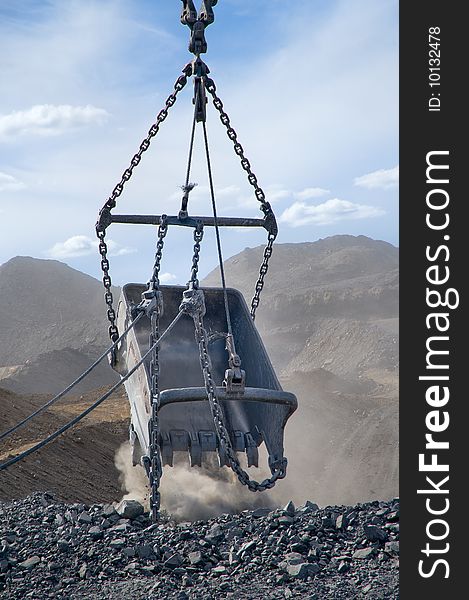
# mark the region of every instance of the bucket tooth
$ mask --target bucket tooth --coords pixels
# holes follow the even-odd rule
[[[165,432],[161,434],[161,440],[160,444],[162,460],[164,466],[166,465],[173,466],[173,450],[169,433]]]
[[[246,452],[248,468],[249,467],[253,466],[258,467],[258,449],[253,437],[250,433],[245,433],[246,445]]]
[[[187,451],[189,447],[189,436],[186,430],[171,430],[170,435],[171,443],[173,451]]]
[[[201,444],[201,448],[202,452],[215,452],[217,448],[217,442],[216,435],[214,431],[200,431],[199,436]]]
[[[190,462],[190,467],[199,466],[199,468],[202,464],[202,450],[198,435],[194,432],[190,432],[190,444],[189,448]]]
[[[262,432],[258,429],[257,425],[252,429],[251,429],[250,433],[255,442],[258,448],[260,446],[264,439]]]
[[[243,432],[238,430],[236,430],[232,432],[232,441],[233,449],[237,452],[242,452],[244,451],[246,446]]]
[[[220,467],[227,466],[228,466],[228,458],[225,450],[220,446],[217,450],[219,465]]]

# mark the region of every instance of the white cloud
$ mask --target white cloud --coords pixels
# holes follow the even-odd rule
[[[164,272],[166,273],[162,273],[159,277],[160,282],[164,284],[167,284],[172,282],[176,280],[177,279],[176,275],[173,274],[168,272]]]
[[[9,138],[24,134],[49,136],[61,134],[68,130],[90,124],[101,124],[110,116],[104,109],[95,107],[91,105],[82,106],[42,104],[36,105],[25,111],[15,111],[0,117],[0,137]]]
[[[240,194],[240,190],[241,191],[239,187],[235,185],[232,185],[220,188],[216,188],[216,197],[224,198],[228,197],[229,198]]]
[[[380,216],[384,214],[383,210],[373,206],[358,204],[335,198],[318,205],[314,205],[303,202],[296,202],[284,211],[279,220],[293,227],[296,227],[313,224],[318,225],[328,225],[342,220],[361,219]]]
[[[52,258],[59,259],[72,258],[81,257],[97,253],[98,241],[84,235],[77,235],[71,237],[63,242],[57,242],[45,253]],[[112,240],[106,240],[109,256],[119,256],[129,254],[135,252],[135,249],[121,246]]]
[[[108,255],[112,257],[113,256],[121,256],[134,253],[137,251],[136,249],[131,247],[121,246],[117,243],[112,240],[113,239],[108,239],[106,242],[108,249]]]
[[[323,196],[329,193],[329,190],[317,187],[310,187],[306,188],[300,192],[295,193],[293,196],[299,200],[307,200],[309,199]]]
[[[26,187],[25,184],[14,177],[6,173],[0,172],[0,192],[9,191],[14,191],[23,189]]]
[[[387,170],[381,169],[361,176],[354,179],[354,185],[371,189],[391,189],[397,187],[399,183],[399,166]]]

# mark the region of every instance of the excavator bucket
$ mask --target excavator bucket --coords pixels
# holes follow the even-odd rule
[[[226,323],[223,290],[218,288],[202,288],[205,296],[206,313],[203,321],[209,337],[209,350],[218,397],[223,410],[226,425],[234,450],[246,453],[248,466],[258,466],[258,447],[264,442],[268,453],[270,465],[276,465],[283,457],[283,435],[285,424],[298,405],[294,394],[283,391],[275,374],[261,339],[254,325],[243,297],[237,290],[227,289],[228,301],[236,349],[246,374],[244,393],[231,393],[222,385],[228,362],[228,355],[225,346]],[[194,331],[194,322],[190,316],[183,315],[162,342],[159,352],[160,378],[159,442],[164,465],[173,465],[175,452],[187,452],[191,466],[201,466],[208,453],[217,452],[220,466],[228,464],[220,448],[206,394]],[[142,456],[150,456],[149,439],[149,422],[151,415],[149,359],[124,383],[131,407],[131,422],[130,435],[134,450],[133,457],[135,465]],[[115,369],[123,376],[137,363],[149,348],[150,320],[144,315],[129,333],[118,349]],[[132,307],[139,304],[146,286],[141,284],[127,284],[123,288],[118,308],[118,325],[121,332],[130,323]],[[177,286],[160,286],[163,297],[163,313],[160,319],[160,333],[164,331],[178,314],[184,288]]]

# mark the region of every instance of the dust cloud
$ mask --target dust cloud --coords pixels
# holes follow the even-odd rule
[[[216,454],[206,454],[204,468],[189,467],[186,453],[175,453],[175,467],[164,467],[161,487],[162,508],[179,521],[191,521],[261,507],[273,508],[283,506],[291,499],[297,507],[310,500],[321,506],[351,504],[379,499],[389,499],[398,495],[398,402],[390,398],[372,397],[354,393],[339,393],[325,389],[322,381],[309,377],[289,382],[284,387],[297,394],[299,407],[285,427],[285,455],[288,459],[287,477],[277,482],[275,489],[255,494],[243,486],[228,467],[218,468]],[[117,452],[115,461],[120,473],[120,480],[127,499],[137,499],[148,506],[148,491],[146,475],[142,467],[132,467],[130,447],[126,442]],[[259,451],[260,468],[250,468],[248,472],[251,478],[261,481],[269,476],[265,446],[261,444]],[[245,455],[238,454],[244,468],[246,468]]]
[[[232,514],[261,507],[274,508],[276,504],[270,491],[257,494],[249,491],[246,487],[241,485],[234,473],[227,467],[218,467],[216,455],[209,454],[204,457],[204,467],[190,467],[184,453],[174,453],[175,467],[164,467],[160,488],[161,496],[161,509],[172,516],[177,521],[192,521],[212,518],[225,513]],[[115,457],[115,465],[120,474],[119,478],[124,494],[122,499],[136,499],[149,509],[149,496],[148,481],[144,469],[140,466],[132,467],[130,443],[126,442],[118,450]],[[262,469],[250,469],[250,476],[254,470],[259,480],[266,476]]]
[[[142,466],[132,467],[132,450],[128,441],[120,445],[115,455],[114,463],[119,473],[119,482],[124,493],[122,499],[128,500],[132,499],[141,502],[148,510],[149,504],[149,500],[147,482],[147,478],[144,470]]]

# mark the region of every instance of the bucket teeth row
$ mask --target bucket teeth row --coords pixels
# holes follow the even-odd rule
[[[174,452],[189,452],[190,467],[198,466],[202,466],[203,457],[203,453],[210,452],[217,452],[220,466],[227,466],[229,463],[225,450],[219,446],[217,437],[214,431],[187,432],[186,430],[170,430],[172,431],[160,433],[160,445],[163,465],[173,466],[174,458]],[[249,432],[245,433],[241,431],[233,431],[230,435],[233,448],[236,452],[246,452],[248,466],[258,466],[258,449],[256,441],[259,436],[253,435]]]

